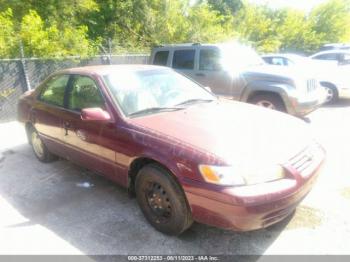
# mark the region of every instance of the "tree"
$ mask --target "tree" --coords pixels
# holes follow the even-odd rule
[[[321,38],[321,44],[339,42],[350,42],[350,0],[329,0],[329,1],[315,8],[312,12],[310,16],[310,21],[312,24],[312,28]]]
[[[11,9],[7,9],[6,11],[0,13],[0,58],[8,58],[12,57],[16,55],[16,50],[18,50],[18,43],[19,39],[16,36],[13,22],[12,21],[13,17],[13,13]]]

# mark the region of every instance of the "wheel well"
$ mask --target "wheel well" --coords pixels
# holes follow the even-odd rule
[[[278,93],[269,91],[255,91],[250,94],[248,98],[248,102],[251,102],[253,98],[259,95],[269,95],[274,96],[279,98],[283,103],[284,105],[284,102],[282,98]]]
[[[180,185],[178,181],[177,177],[165,166],[159,162],[153,159],[144,157],[142,157],[134,160],[131,164],[129,168],[128,175],[128,191],[130,196],[135,196],[135,185],[136,177],[139,171],[144,167],[150,164],[155,164],[164,169],[174,178],[176,182]],[[180,187],[183,192],[183,188],[180,186]]]
[[[338,92],[336,85],[333,84],[333,83],[321,81],[320,84],[322,86],[332,88],[337,94]]]

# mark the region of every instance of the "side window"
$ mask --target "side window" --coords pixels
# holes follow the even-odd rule
[[[199,66],[199,70],[214,71],[218,71],[222,69],[221,63],[220,62],[221,58],[220,51],[216,49],[203,49],[200,51]]]
[[[194,69],[195,50],[178,50],[174,52],[174,54],[172,66],[175,69]]]
[[[280,57],[273,57],[271,61],[273,62],[270,62],[274,65],[284,66],[285,65],[284,63],[284,59]]]
[[[169,55],[169,51],[159,51],[155,53],[153,64],[155,65],[166,66],[167,64],[168,57]]]
[[[338,60],[338,55],[335,53],[331,53],[329,54],[325,54],[314,57],[315,59],[322,60]]]
[[[40,100],[45,102],[51,104],[64,107],[64,101],[65,89],[68,83],[69,79],[69,75],[58,75],[53,77],[45,84],[45,85],[44,89],[41,94],[39,98]]]
[[[94,80],[89,77],[85,76],[75,76],[72,85],[69,95],[68,104],[68,108],[75,111],[80,111],[85,108],[91,108],[96,107],[105,108],[104,101],[99,89]]]

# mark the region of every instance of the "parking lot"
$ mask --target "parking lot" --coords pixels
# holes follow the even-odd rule
[[[0,125],[0,150],[2,154],[0,162],[0,254],[87,254],[91,255],[104,254],[212,254],[324,254],[350,254],[350,138],[350,101],[344,100],[334,105],[324,107],[309,115],[309,124],[318,140],[327,150],[327,161],[315,187],[299,206],[294,214],[284,221],[269,228],[253,232],[239,233],[218,229],[195,223],[189,230],[179,237],[170,237],[157,232],[147,223],[138,207],[135,199],[130,199],[125,189],[119,187],[104,179],[65,160],[60,160],[50,164],[45,164],[38,162],[26,140],[24,131],[20,125],[15,122]]]

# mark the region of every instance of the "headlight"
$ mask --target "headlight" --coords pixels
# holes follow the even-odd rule
[[[201,174],[206,182],[220,185],[233,186],[237,186],[250,185],[262,183],[276,180],[281,179],[285,177],[285,170],[280,165],[266,166],[268,167],[247,168],[228,166],[218,166],[200,165],[199,168]]]

